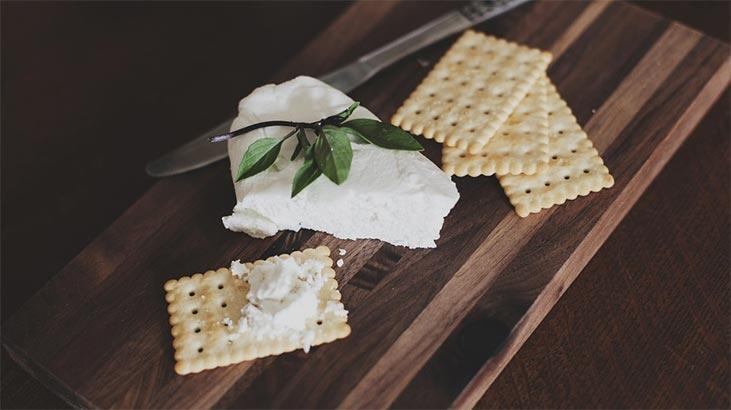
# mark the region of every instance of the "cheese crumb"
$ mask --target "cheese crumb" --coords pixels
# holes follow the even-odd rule
[[[339,267],[341,267],[345,264],[344,263],[343,259],[339,259],[336,261],[336,265]]]
[[[238,277],[240,279],[245,279],[246,274],[248,273],[248,269],[245,264],[240,262],[240,260],[236,260],[232,261],[230,266],[230,270],[234,276]]]
[[[346,254],[348,252],[344,249],[340,248],[338,250],[339,255],[342,256]]]
[[[306,331],[302,337],[303,346],[303,350],[305,353],[309,353],[311,347],[314,342],[316,337],[316,333],[314,331],[310,330]]]
[[[323,312],[323,315],[332,314],[336,316],[347,317],[348,311],[344,309],[342,303],[331,300],[327,302],[326,306]]]

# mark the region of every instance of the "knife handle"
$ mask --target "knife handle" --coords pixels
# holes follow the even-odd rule
[[[510,10],[528,0],[478,0],[473,1],[454,11],[447,13],[390,43],[360,58],[358,62],[376,72],[394,63],[404,57],[455,33],[459,32]]]
[[[383,69],[403,58],[450,35],[465,29],[472,25],[471,21],[456,9],[430,22],[386,45],[367,54],[355,61],[341,68],[320,77],[319,79],[346,93],[361,85]]]
[[[359,63],[370,69],[370,71],[377,72],[401,59],[406,56],[453,34],[464,30],[473,24],[469,19],[458,10],[447,13],[388,44],[365,55],[358,59]]]
[[[468,3],[459,9],[449,12],[393,41],[363,56],[354,62],[346,66],[320,77],[321,80],[346,93],[352,90],[372,77],[378,72],[405,57],[444,38],[506,12],[529,0],[477,0]]]

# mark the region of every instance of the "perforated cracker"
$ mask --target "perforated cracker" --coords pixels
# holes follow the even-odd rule
[[[478,154],[471,154],[464,150],[454,147],[442,147],[442,169],[449,175],[463,176],[467,175],[474,176],[500,174],[534,174],[546,166],[549,158],[548,149],[548,110],[546,102],[546,97],[549,81],[544,74],[534,85],[526,96],[518,105],[508,119],[500,128],[495,135]]]
[[[414,133],[475,154],[485,146],[523,98],[534,83],[546,69],[551,59],[550,53],[529,48],[469,30],[468,29],[456,42],[398,110],[391,120],[392,124]]]
[[[232,275],[229,269],[222,268],[217,270],[169,281],[164,286],[172,330],[176,364],[175,371],[181,375],[291,351],[304,347],[302,342],[288,338],[258,340],[250,334],[236,332],[235,327],[242,315],[241,309],[247,302],[248,283]],[[321,272],[327,279],[319,295],[321,317],[313,319],[307,326],[308,330],[314,330],[316,336],[310,345],[322,344],[347,336],[351,331],[346,318],[325,308],[328,302],[339,302],[341,296],[338,290],[329,249],[323,245],[315,249],[307,249],[287,255],[280,255],[279,258],[294,258],[300,263],[307,259],[319,259],[326,265]],[[245,264],[248,269],[263,261]],[[273,257],[266,260],[272,261]]]
[[[550,157],[548,164],[544,169],[533,175],[504,175],[499,177],[499,181],[514,207],[517,214],[522,217],[570,200],[613,186],[614,180],[595,148],[572,114],[570,109],[560,96],[554,85],[550,84],[547,95],[549,138],[548,146]]]

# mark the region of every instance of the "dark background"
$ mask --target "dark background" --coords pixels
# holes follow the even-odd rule
[[[143,164],[232,115],[239,99],[265,80],[348,6],[349,2],[101,3],[2,2],[1,9],[1,133],[2,199],[1,318],[5,319],[138,198],[155,180],[145,175]],[[727,91],[490,389],[480,407],[729,407],[729,95]],[[636,2],[640,6],[682,22],[728,43],[730,2]],[[65,407],[64,403],[18,368],[2,350],[1,407]],[[621,302],[623,316],[616,313]]]

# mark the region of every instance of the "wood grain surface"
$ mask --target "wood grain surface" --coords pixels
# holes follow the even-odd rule
[[[618,183],[611,190],[525,220],[515,217],[493,179],[459,180],[462,199],[448,219],[439,248],[429,251],[409,251],[372,241],[339,241],[319,233],[284,234],[270,240],[252,241],[223,231],[212,216],[226,213],[232,201],[224,166],[159,182],[32,299],[4,327],[4,341],[24,364],[80,405],[131,407],[136,406],[361,406],[410,405],[413,388],[439,370],[438,361],[451,338],[461,339],[486,323],[494,338],[482,368],[462,377],[462,382],[431,405],[473,405],[557,300],[677,148],[728,81],[727,47],[696,33],[623,4],[541,3],[522,8],[481,28],[486,31],[554,51],[558,56],[549,73],[604,156]],[[160,285],[165,279],[223,264],[235,257],[254,258],[320,242],[349,249],[347,265],[338,273],[354,332],[348,340],[317,349],[311,355],[291,354],[183,378],[172,375],[172,358]],[[393,67],[354,95],[381,115],[388,116],[418,82],[449,43],[445,42]],[[377,23],[367,35],[393,38],[405,27],[396,23],[413,14],[413,4],[370,9]],[[310,46],[276,77],[322,68],[308,65]],[[332,60],[333,65],[363,52],[354,46]],[[333,44],[340,33],[327,29],[317,40]],[[347,19],[362,13],[348,12],[333,27],[352,27]],[[431,144],[428,155],[438,158],[437,145]]]
[[[731,134],[730,95],[728,90],[678,152],[536,331],[478,403],[477,408],[727,408],[731,407],[729,369],[729,323],[730,298],[728,237],[729,233],[729,138]],[[463,341],[458,358],[465,363],[472,362],[468,354],[479,355],[476,345]],[[473,332],[480,339],[487,337],[483,331]]]

